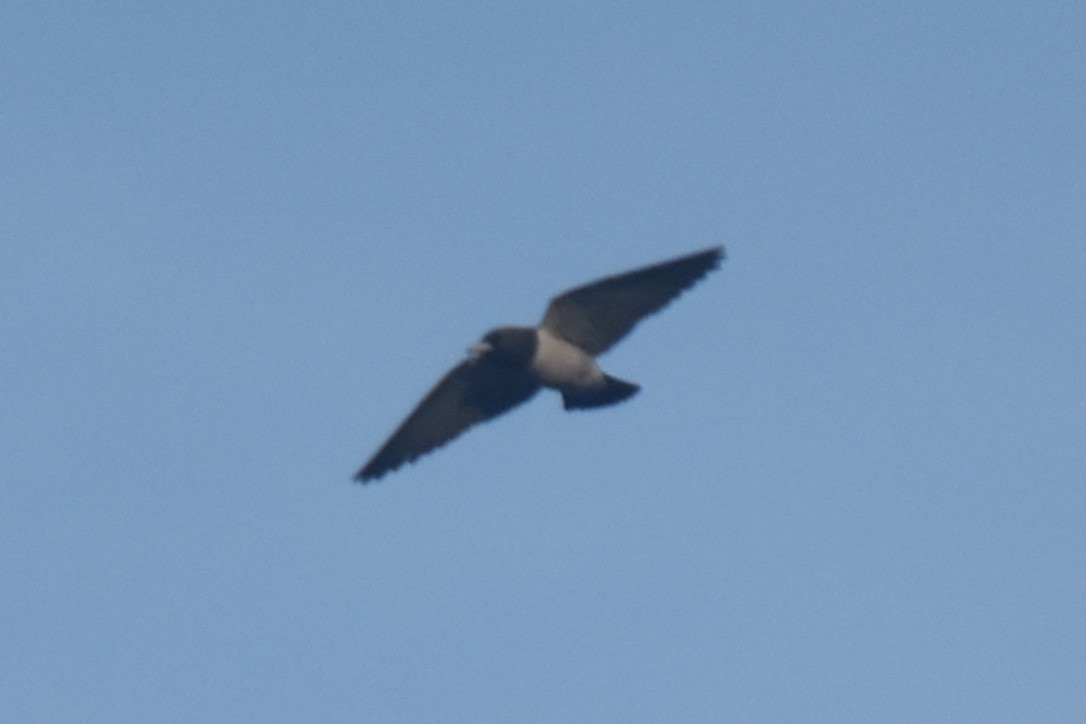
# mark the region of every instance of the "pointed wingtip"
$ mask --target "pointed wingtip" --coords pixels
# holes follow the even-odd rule
[[[353,477],[353,481],[364,485],[377,481],[386,475],[398,469],[406,462],[410,462],[410,460],[403,460],[390,462],[381,458],[381,456],[377,455],[358,470]]]
[[[701,265],[706,271],[718,269],[723,261],[727,259],[727,254],[725,246],[721,244],[694,252],[673,261],[695,261]]]
[[[366,484],[380,477],[380,474],[376,474],[368,469],[367,467],[360,468],[353,477],[354,482],[362,484]]]

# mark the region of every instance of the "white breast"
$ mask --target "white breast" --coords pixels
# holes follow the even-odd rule
[[[532,362],[532,370],[544,385],[558,389],[582,389],[602,384],[604,380],[603,374],[591,356],[579,348],[553,335],[543,328],[538,333],[538,346]]]

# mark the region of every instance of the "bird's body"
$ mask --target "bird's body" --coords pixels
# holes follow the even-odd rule
[[[655,312],[718,266],[724,256],[722,247],[718,247],[610,277],[566,291],[552,300],[539,327],[500,327],[488,333],[469,349],[472,355],[445,375],[355,477],[362,481],[378,478],[451,440],[472,425],[494,417],[532,398],[543,386],[561,392],[566,410],[606,406],[625,400],[637,392],[639,386],[604,374],[594,358],[625,336],[640,319]]]
[[[595,360],[582,349],[554,335],[546,329],[533,330],[537,337],[537,349],[531,363],[530,369],[544,386],[563,392],[592,388],[604,384],[604,375]]]

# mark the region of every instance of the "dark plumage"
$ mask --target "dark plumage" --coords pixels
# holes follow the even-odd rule
[[[449,441],[474,424],[493,418],[528,400],[544,385],[562,393],[565,410],[613,405],[637,393],[639,386],[604,374],[593,359],[627,335],[639,320],[657,311],[718,266],[724,257],[723,247],[718,247],[609,277],[564,292],[552,299],[539,327],[500,327],[489,332],[471,349],[472,355],[448,372],[425,397],[355,477],[361,481],[376,479]]]

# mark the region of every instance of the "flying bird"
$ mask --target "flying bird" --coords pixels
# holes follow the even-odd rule
[[[602,371],[594,359],[627,335],[642,318],[656,312],[719,266],[724,257],[724,247],[716,247],[598,280],[563,292],[551,300],[540,324],[535,327],[498,326],[469,348],[469,357],[449,371],[432,389],[354,477],[363,483],[380,477],[452,440],[471,426],[502,414],[533,397],[544,386],[560,392],[565,410],[601,407],[624,401],[638,391],[640,386],[611,376]]]

